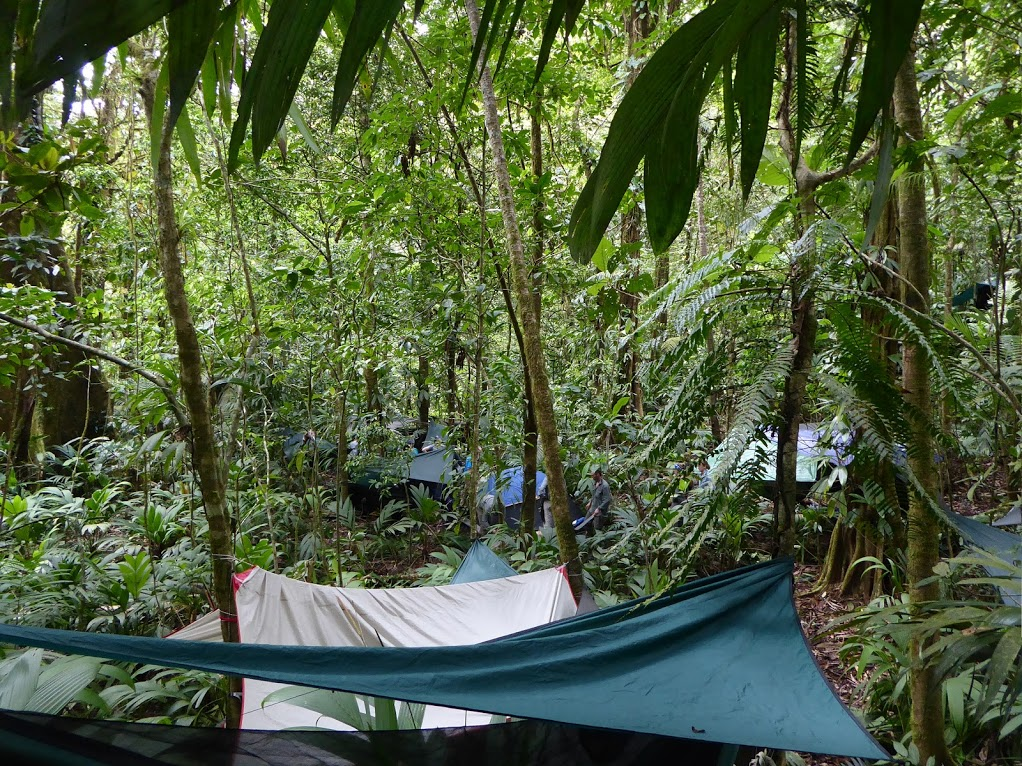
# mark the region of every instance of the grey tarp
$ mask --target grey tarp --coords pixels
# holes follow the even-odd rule
[[[315,647],[201,643],[0,625],[0,641],[104,658],[207,671],[571,724],[718,742],[879,759],[888,755],[844,706],[823,677],[805,641],[792,598],[792,561],[783,559],[695,581],[657,599],[638,600],[482,644],[412,648]]]
[[[1022,525],[1022,505],[1017,505],[1007,512],[1008,513],[993,522],[992,526],[996,527],[1013,526],[1018,526]]]
[[[1022,536],[996,528],[977,520],[961,515],[944,506],[946,517],[967,543],[1008,562],[1022,563]],[[1022,583],[1017,583],[1017,587],[1011,590],[998,588],[1004,603],[1022,606]],[[1012,573],[1007,570],[992,566],[985,567],[991,577],[1000,578],[1013,577]]]

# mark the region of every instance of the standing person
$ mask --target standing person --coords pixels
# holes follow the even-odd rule
[[[597,530],[602,530],[609,526],[611,519],[610,511],[612,503],[612,496],[609,483],[604,479],[601,468],[593,470],[592,477],[594,484],[592,498],[588,507],[586,517],[593,516],[593,524]]]
[[[711,486],[710,467],[706,458],[700,458],[697,465],[698,485],[701,488],[707,487]]]

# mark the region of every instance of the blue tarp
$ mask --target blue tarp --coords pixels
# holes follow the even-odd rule
[[[506,469],[500,473],[499,480],[492,475],[487,478],[486,494],[492,494],[496,492],[499,486],[501,503],[505,508],[523,503],[523,492],[524,472],[521,466]],[[536,494],[540,494],[546,483],[546,475],[541,471],[537,471],[536,478]]]

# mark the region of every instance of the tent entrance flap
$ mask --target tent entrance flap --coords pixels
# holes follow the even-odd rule
[[[0,641],[92,656],[234,675],[277,683],[301,685],[581,726],[870,759],[889,757],[836,696],[819,671],[804,638],[792,598],[792,561],[778,560],[691,582],[660,598],[635,601],[480,644],[461,646],[392,647],[340,647],[222,644],[98,634],[0,625]]]

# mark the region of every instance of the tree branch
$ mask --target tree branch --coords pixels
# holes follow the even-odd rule
[[[108,352],[51,332],[36,324],[0,312],[0,320],[28,331],[48,341],[60,344],[77,350],[89,355],[109,362],[115,365],[140,376],[154,385],[163,393],[177,420],[181,426],[187,426],[189,421],[166,380],[160,376],[136,365],[129,361]]]

